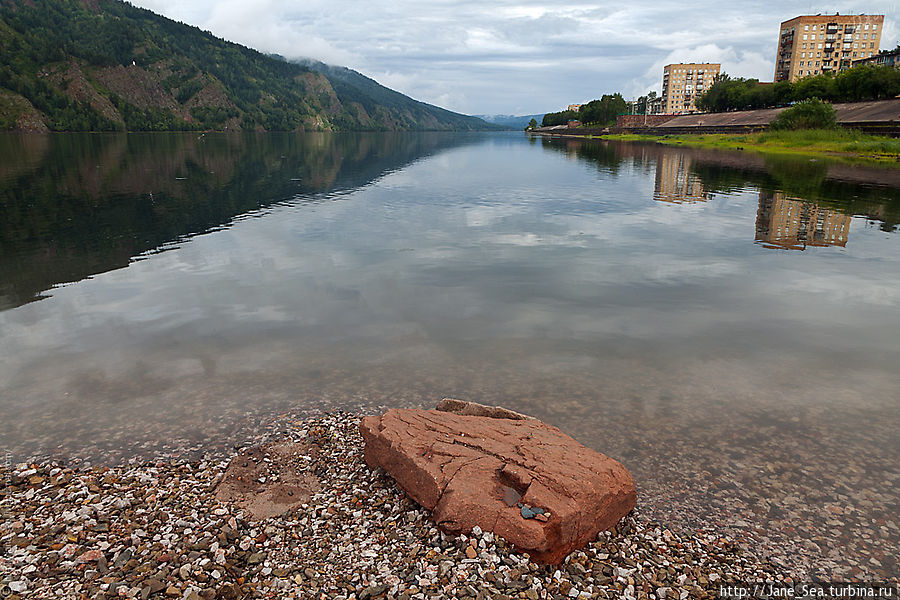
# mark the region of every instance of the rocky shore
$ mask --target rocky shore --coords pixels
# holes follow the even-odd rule
[[[493,534],[476,530],[471,536],[448,536],[438,531],[424,510],[407,497],[384,472],[370,470],[363,461],[358,416],[344,413],[296,422],[286,440],[314,450],[299,457],[298,477],[314,477],[318,483],[297,491],[297,503],[284,515],[254,520],[248,507],[224,499],[216,490],[228,471],[229,459],[133,464],[116,468],[69,468],[55,463],[10,465],[0,470],[0,587],[7,598],[255,598],[409,599],[446,598],[711,598],[727,583],[781,579],[783,570],[752,557],[727,536],[708,531],[680,535],[641,515],[641,507],[557,567],[538,565]],[[275,459],[243,450],[241,467],[258,466],[252,477],[262,493],[280,483]]]

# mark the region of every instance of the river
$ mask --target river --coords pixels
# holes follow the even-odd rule
[[[501,405],[535,415],[625,464],[637,479],[640,512],[672,526],[723,530],[776,561],[827,577],[896,578],[900,515],[900,169],[846,164],[799,156],[781,158],[590,140],[531,139],[522,134],[193,134],[0,136],[0,449],[9,461],[47,458],[96,464],[219,453],[311,414],[339,410],[369,413],[396,406],[430,407],[445,396]]]

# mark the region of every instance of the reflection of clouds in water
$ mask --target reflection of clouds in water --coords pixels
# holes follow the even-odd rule
[[[874,472],[896,465],[896,449],[883,441],[896,431],[897,345],[900,256],[893,249],[900,238],[856,225],[847,248],[817,248],[805,253],[772,252],[754,244],[758,192],[749,189],[696,204],[669,205],[652,201],[654,170],[621,168],[615,176],[523,142],[470,146],[417,162],[343,196],[273,207],[262,219],[241,219],[228,229],[186,240],[179,248],[53,291],[53,298],[0,313],[3,358],[0,363],[0,401],[30,427],[0,419],[0,440],[16,449],[93,448],[100,442],[116,449],[182,447],[187,439],[201,448],[241,442],[260,420],[292,410],[378,410],[384,406],[431,405],[445,395],[510,406],[554,423],[589,445],[624,460],[641,483],[645,503],[671,522],[716,521],[715,504],[729,498],[710,488],[708,475],[786,460],[799,462],[813,480],[851,458]],[[803,485],[789,482],[775,493],[805,494]],[[742,501],[752,497],[746,485],[728,488]],[[867,491],[888,499],[893,492],[869,483]]]
[[[742,272],[740,265],[725,261],[712,261],[708,260],[686,263],[670,256],[657,255],[648,261],[652,265],[642,273],[642,278],[652,283],[666,283],[674,285],[696,284],[704,280],[716,279],[736,275]]]
[[[895,271],[896,259],[884,259],[877,269],[856,259],[851,249],[873,257],[894,240],[865,230],[839,260],[827,253],[794,257],[762,252],[753,244],[756,191],[719,196],[701,204],[666,205],[652,200],[652,170],[622,169],[613,177],[523,143],[506,148],[491,144],[458,148],[410,165],[352,193],[311,206],[289,205],[273,208],[264,218],[239,220],[228,229],[186,240],[179,248],[53,292],[52,299],[0,314],[9,359],[0,370],[22,384],[42,378],[41,390],[51,388],[64,352],[72,370],[102,368],[108,377],[127,374],[142,359],[153,376],[186,377],[208,372],[213,359],[216,373],[253,371],[269,364],[327,364],[412,363],[423,376],[486,360],[502,369],[513,344],[522,344],[542,359],[521,359],[531,373],[595,370],[618,351],[641,357],[631,368],[635,377],[649,377],[675,355],[706,355],[727,351],[751,363],[774,346],[786,352],[814,353],[816,346],[830,347],[842,336],[894,356],[885,327],[872,328],[873,315],[859,309],[877,303],[887,307],[900,292],[880,270]],[[497,339],[514,340],[497,355],[477,357],[460,344],[488,344]],[[548,344],[587,344],[587,349],[555,352]],[[877,314],[886,323],[896,322],[896,315]]]
[[[866,274],[850,274],[840,277],[833,277],[826,273],[818,273],[802,274],[786,283],[777,291],[791,297],[802,298],[808,295],[826,297],[836,306],[869,305],[873,309],[877,307],[894,308],[900,306],[900,291],[894,283],[879,277],[872,278]]]
[[[608,190],[615,203],[584,203],[581,215],[572,201],[558,202],[548,188],[532,202],[470,205],[458,199],[498,197],[492,188],[471,196],[453,174],[453,156],[468,165],[491,157],[456,149],[438,158],[451,164],[434,167],[437,158],[416,163],[342,199],[312,207],[277,207],[267,218],[240,221],[230,229],[187,241],[177,250],[148,258],[126,269],[56,291],[53,311],[47,311],[37,327],[14,329],[8,341],[22,352],[61,341],[76,350],[114,343],[139,345],[149,329],[172,330],[189,324],[208,332],[239,330],[249,326],[281,323],[296,333],[318,327],[314,335],[376,336],[388,323],[419,324],[444,334],[481,337],[492,335],[575,337],[590,340],[616,334],[644,339],[712,332],[715,326],[762,318],[769,312],[796,319],[792,301],[781,296],[827,285],[803,272],[784,277],[792,265],[767,262],[776,268],[760,271],[761,260],[752,254],[752,193],[696,205],[663,206],[649,198],[629,196],[633,180],[620,176],[621,187]],[[844,313],[844,299],[889,301],[897,292],[884,283],[855,272],[828,274],[844,293],[803,299],[803,311],[810,314]],[[411,190],[406,203],[397,201],[387,183],[400,181]],[[414,201],[420,188],[427,198],[443,195],[452,201],[438,203]],[[743,297],[763,298],[757,306],[737,299]],[[387,202],[392,209],[390,220],[381,211]]]
[[[587,244],[583,242],[579,242],[567,236],[542,235],[533,233],[513,234],[499,234],[491,238],[491,242],[495,244],[506,245],[529,247],[548,246],[558,246],[583,247]]]
[[[523,206],[501,205],[479,205],[464,208],[465,220],[466,227],[487,227],[496,225],[506,219],[511,217],[520,215],[523,211]]]

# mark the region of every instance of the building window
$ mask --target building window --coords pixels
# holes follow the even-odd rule
[[[816,39],[816,35],[815,34],[811,34],[810,36],[810,40],[814,40]]]
[[[869,48],[874,48],[874,42],[870,42]]]
[[[809,25],[805,25],[804,28],[804,30],[808,31],[809,29]]]

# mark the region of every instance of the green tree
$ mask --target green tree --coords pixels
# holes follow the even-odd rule
[[[605,94],[598,100],[593,100],[582,106],[579,112],[582,122],[600,126],[606,126],[615,122],[617,116],[625,113],[627,109],[627,103],[619,92],[614,94]]]
[[[721,112],[729,109],[726,95],[731,79],[729,75],[723,72],[715,76],[713,83],[707,91],[696,98],[695,105],[701,110],[709,112]]]
[[[833,85],[835,97],[841,101],[873,100],[891,98],[900,94],[900,70],[886,65],[861,65],[835,75]]]
[[[836,112],[831,104],[819,99],[813,98],[799,102],[793,106],[782,111],[770,124],[771,129],[778,130],[823,129],[831,129],[836,127]]]
[[[832,101],[836,98],[835,87],[835,77],[829,74],[820,74],[822,75],[808,76],[800,79],[793,84],[793,98],[800,101],[815,98]]]
[[[558,112],[545,114],[542,120],[542,126],[546,127],[551,126],[564,125],[570,120],[578,119],[578,113],[567,110]]]
[[[724,72],[715,78],[711,87],[703,94],[699,96],[695,102],[698,108],[705,111],[720,112],[728,110],[743,110],[767,107],[773,105],[775,91],[771,84],[761,84],[757,79],[732,78]]]
[[[834,102],[849,102],[893,98],[900,94],[900,70],[889,66],[861,65],[835,74],[824,74],[805,77],[793,83],[784,81],[773,84],[761,84],[754,79],[732,78],[725,73],[716,78],[709,90],[696,100],[699,109],[716,112],[782,106],[791,102],[814,98]]]
[[[530,122],[528,124],[525,129],[526,130],[532,130],[538,127],[538,124],[535,118],[531,118]]]
[[[787,81],[781,81],[776,83],[772,87],[772,92],[773,100],[776,106],[784,105],[790,103],[793,99],[793,91],[791,83]]]

